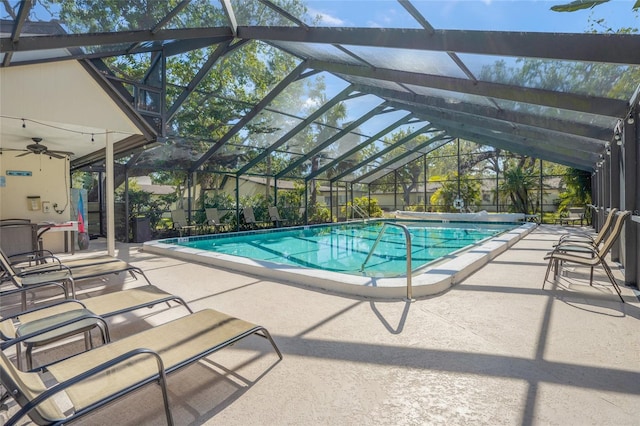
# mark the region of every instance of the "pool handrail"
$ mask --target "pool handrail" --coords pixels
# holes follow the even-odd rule
[[[361,267],[360,271],[363,272],[367,262],[368,262],[388,226],[393,226],[401,228],[404,234],[407,248],[407,264],[406,266],[407,270],[406,274],[407,280],[407,300],[412,301],[412,267],[411,244],[411,235],[406,225],[390,222],[383,222],[383,226],[378,235],[378,236]]]
[[[370,218],[369,214],[356,204],[352,203],[349,207],[351,207],[352,213],[352,219],[355,220],[354,213],[357,213],[361,218],[366,220]]]

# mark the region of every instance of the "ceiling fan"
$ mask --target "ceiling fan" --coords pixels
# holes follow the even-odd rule
[[[30,138],[34,143],[26,146],[27,152],[24,153],[17,156],[18,157],[24,156],[32,153],[35,154],[42,154],[47,155],[51,157],[61,159],[74,154],[72,152],[64,151],[49,150],[45,145],[40,144],[43,138],[37,137]]]

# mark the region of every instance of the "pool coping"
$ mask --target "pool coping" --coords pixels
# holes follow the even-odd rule
[[[407,297],[407,277],[388,278],[364,277],[328,271],[323,271],[257,260],[181,246],[155,240],[145,242],[142,249],[147,252],[223,268],[300,285],[333,293],[377,299],[399,299]],[[518,227],[477,244],[461,252],[451,256],[451,260],[444,260],[412,276],[412,298],[420,298],[441,293],[466,278],[530,233],[537,225],[533,223],[524,223]]]

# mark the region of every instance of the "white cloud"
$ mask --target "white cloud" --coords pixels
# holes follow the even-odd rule
[[[345,21],[341,19],[331,15],[327,13],[321,12],[321,11],[309,8],[307,13],[314,19],[319,18],[322,24],[325,24],[329,26],[344,26]]]
[[[304,103],[303,106],[305,109],[309,109],[316,108],[320,106],[320,103],[318,99],[312,98],[307,98]]]

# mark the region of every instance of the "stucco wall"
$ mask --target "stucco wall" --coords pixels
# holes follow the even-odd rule
[[[70,220],[69,167],[69,161],[65,159],[58,159],[43,155],[30,154],[19,157],[24,152],[16,151],[3,151],[0,157],[0,219],[20,218],[29,219],[33,222],[64,222]],[[54,251],[60,251],[63,247],[63,233],[52,233],[44,236],[44,247]],[[28,204],[28,197],[40,196],[39,210],[30,210]],[[19,176],[7,175],[7,170],[14,171],[31,172],[31,176]],[[49,202],[50,209],[48,213],[43,211],[42,206],[43,202]],[[53,204],[57,204],[56,209],[63,212],[58,214],[54,209]]]

